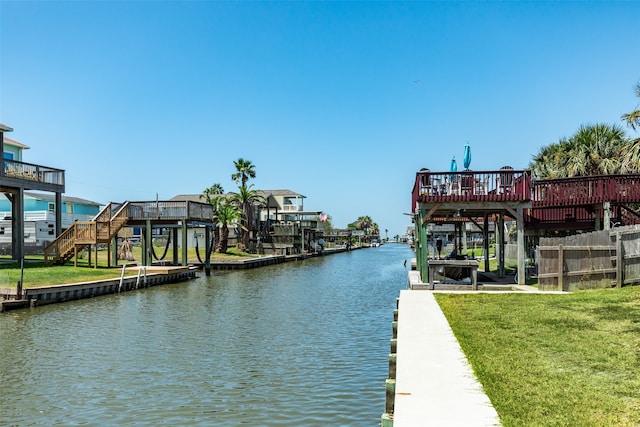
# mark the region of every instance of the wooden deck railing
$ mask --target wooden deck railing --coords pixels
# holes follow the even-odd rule
[[[2,159],[2,166],[0,169],[0,177],[4,176],[17,179],[45,184],[64,186],[64,170],[57,169],[45,166],[17,161],[8,159]]]
[[[412,210],[416,208],[416,202],[441,202],[488,201],[527,201],[531,199],[531,185],[530,172],[525,170],[503,169],[492,171],[433,172],[427,170],[422,170],[417,173],[412,193]]]
[[[539,180],[534,182],[533,189],[533,207],[550,207],[600,204],[604,202],[623,203],[635,203],[640,202],[640,173],[630,175],[614,175],[579,177],[571,178]]]
[[[417,173],[412,193],[413,211],[417,202],[464,201],[508,201],[531,200],[533,208],[554,208],[595,205],[606,202],[619,203],[640,203],[640,174],[591,176],[557,179],[536,180],[531,178],[530,170],[503,170],[495,171],[432,172],[425,169]]]

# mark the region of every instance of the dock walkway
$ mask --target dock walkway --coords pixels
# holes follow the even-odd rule
[[[499,426],[500,422],[498,415],[474,374],[432,292],[413,290],[401,290],[398,305],[397,354],[393,427],[438,426],[464,426],[468,427]]]

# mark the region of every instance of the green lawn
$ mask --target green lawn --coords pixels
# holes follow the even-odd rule
[[[499,414],[504,426],[640,426],[640,286],[627,288],[578,292],[570,295],[542,295],[520,294],[488,295],[436,294],[437,298],[475,372]]]
[[[45,266],[41,256],[30,256],[24,265],[23,283],[25,288],[82,282],[120,277],[122,272],[122,267],[107,268],[107,250],[100,250],[98,256],[98,268],[89,268],[86,253],[78,262],[78,267],[74,267],[73,259],[64,266]],[[15,287],[20,279],[20,265],[5,258],[4,262],[0,263],[0,287],[5,288]],[[252,258],[257,256],[238,251],[231,247],[227,254],[212,253],[211,261],[231,261]],[[199,262],[194,248],[188,248],[188,261],[195,263]],[[141,264],[141,251],[140,247],[134,247],[133,254],[136,263]],[[164,248],[156,248],[156,253],[161,256]],[[172,254],[170,249],[165,259],[172,260]],[[200,250],[201,256],[204,260],[204,250]],[[132,271],[127,275],[134,275],[138,273]],[[128,261],[118,261],[123,264]],[[178,259],[181,259],[181,252]]]

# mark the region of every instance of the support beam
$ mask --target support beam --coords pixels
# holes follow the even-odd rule
[[[178,228],[172,228],[172,249],[173,249],[172,253],[173,261],[172,259],[173,265],[178,265],[179,263],[179,255],[178,234]]]
[[[499,250],[498,257],[498,277],[504,277],[505,273],[504,262],[505,249],[504,214],[502,211],[499,215],[498,225],[496,228],[496,235],[497,239],[496,244],[496,249]]]
[[[182,221],[182,266],[187,266],[188,264],[188,242],[187,229],[187,225],[186,221]]]
[[[428,257],[429,253],[427,231],[428,224],[422,220],[425,214],[424,210],[420,210],[420,220],[417,224],[419,225],[418,229],[419,233],[419,237],[418,242],[419,246],[416,246],[416,254],[419,250],[419,263],[417,264],[419,267],[423,284],[428,278]]]
[[[611,218],[612,214],[611,207],[611,202],[607,201],[603,203],[603,212],[604,212],[603,216],[604,228],[605,230],[609,230],[611,227]]]
[[[148,266],[152,266],[152,243],[153,245],[152,238],[152,229],[151,220],[147,219],[146,221],[145,234],[145,246],[144,244],[145,261],[144,265]]]
[[[62,193],[56,191],[55,196],[55,232],[57,238],[62,232]]]
[[[205,227],[205,275],[210,277],[211,267],[210,257],[211,245],[210,237],[211,233],[211,228],[208,224]]]
[[[484,257],[484,272],[490,272],[489,251],[489,230],[488,215],[486,212],[483,217],[485,226],[483,229],[483,235]]]
[[[517,264],[518,278],[518,284],[522,285],[526,284],[525,261],[525,249],[524,228],[524,224],[522,220],[517,220],[516,224],[517,230],[517,254],[518,260]],[[518,218],[523,218],[523,208],[517,208],[518,214]]]
[[[20,260],[24,258],[25,251],[24,250],[24,190],[21,188],[16,188],[12,198],[12,239],[13,243],[12,248],[12,256],[13,260]]]

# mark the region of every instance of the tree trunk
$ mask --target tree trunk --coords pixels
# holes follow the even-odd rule
[[[220,239],[220,247],[219,252],[222,253],[226,253],[228,248],[228,241],[229,231],[228,226],[224,225],[222,227]]]

